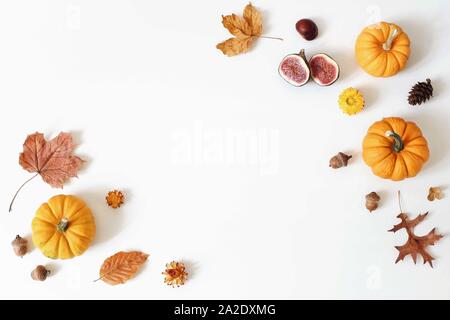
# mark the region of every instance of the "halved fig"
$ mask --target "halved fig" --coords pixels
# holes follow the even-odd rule
[[[284,57],[279,66],[279,73],[282,78],[292,85],[298,87],[302,86],[308,82],[311,74],[305,54],[303,48],[299,54],[291,54]]]
[[[311,76],[314,81],[318,84],[322,86],[328,86],[334,83],[338,79],[339,75],[339,67],[335,60],[325,54],[321,53],[315,55],[310,59],[309,64],[311,72]]]

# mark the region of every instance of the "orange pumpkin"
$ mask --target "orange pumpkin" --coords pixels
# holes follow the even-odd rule
[[[43,253],[46,256],[53,259],[68,259],[80,255],[86,251],[95,236],[96,230],[95,221],[91,211],[80,198],[70,195],[58,195],[49,199],[47,203],[42,204],[38,209],[32,223],[32,239],[34,243]]]
[[[363,149],[362,156],[366,164],[371,167],[373,173],[379,177],[396,181],[402,180],[408,177],[415,177],[421,169],[423,164],[429,159],[429,150],[427,140],[422,136],[422,132],[414,122],[408,122],[401,118],[391,117],[375,122],[369,129],[363,141]]]
[[[406,33],[398,26],[394,24],[385,22],[379,22],[379,23],[366,27],[357,38],[355,47],[356,59],[359,65],[368,73],[376,77],[389,77],[394,75],[404,68],[408,60],[410,53],[410,40]]]

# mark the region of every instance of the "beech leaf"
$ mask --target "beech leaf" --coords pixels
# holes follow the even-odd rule
[[[101,280],[111,285],[123,284],[124,283],[133,277],[147,260],[149,255],[139,251],[126,252],[121,251],[106,259],[102,265],[100,269],[100,278],[94,281]]]

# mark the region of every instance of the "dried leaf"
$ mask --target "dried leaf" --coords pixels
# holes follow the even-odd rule
[[[428,212],[424,214],[420,214],[414,219],[410,221],[405,213],[401,213],[396,217],[401,219],[401,223],[394,225],[394,227],[388,231],[394,233],[399,230],[404,228],[407,232],[408,236],[408,240],[404,245],[394,247],[400,252],[395,262],[396,263],[402,260],[410,254],[415,264],[419,253],[423,258],[424,264],[428,262],[432,268],[433,266],[431,261],[435,259],[426,251],[427,246],[433,245],[440,239],[444,236],[435,233],[435,228],[432,229],[427,235],[423,236],[416,236],[414,233],[414,227],[424,220],[428,213]]]
[[[25,141],[24,146],[24,150],[20,155],[19,162],[22,167],[29,172],[34,173],[38,173],[46,183],[56,188],[62,188],[65,181],[70,178],[77,176],[77,172],[83,161],[79,157],[72,155],[74,147],[72,136],[68,133],[61,132],[57,137],[47,142],[42,133],[36,133],[28,136]]]
[[[142,265],[146,262],[149,255],[138,251],[125,252],[121,251],[106,259],[102,265],[100,271],[100,279],[105,282],[111,285],[123,284],[134,276],[138,271]]]
[[[262,16],[260,12],[253,6],[252,6],[250,2],[244,9],[243,16],[244,20],[251,26],[251,34],[254,36],[261,36],[262,32]]]
[[[222,23],[225,28],[233,35],[237,38],[240,39],[245,39],[251,36],[252,34],[252,28],[247,22],[247,21],[238,16],[234,14],[230,14],[232,15],[222,16]]]
[[[253,38],[249,37],[245,39],[230,38],[227,40],[217,45],[217,49],[221,50],[222,52],[228,56],[233,56],[238,54],[247,52],[250,48],[253,40]]]
[[[222,16],[222,25],[236,38],[231,38],[218,44],[216,48],[222,51],[226,56],[233,56],[242,53],[247,52],[250,48],[253,42],[253,39],[262,35],[262,17],[259,11],[250,3],[245,7],[242,18],[234,14]]]
[[[437,187],[430,187],[429,189],[429,193],[427,197],[428,200],[430,201],[434,201],[435,199],[440,200],[445,196],[443,194],[441,188]]]
[[[76,177],[78,170],[84,161],[77,156],[73,155],[74,144],[71,134],[62,132],[56,137],[50,141],[46,141],[42,133],[36,133],[28,135],[23,145],[23,151],[20,155],[19,160],[19,164],[26,170],[31,173],[37,173],[24,183],[15,194],[11,203],[9,211],[11,211],[13,203],[18,193],[24,185],[40,174],[44,181],[53,187],[58,188],[62,188],[65,181],[72,177]]]

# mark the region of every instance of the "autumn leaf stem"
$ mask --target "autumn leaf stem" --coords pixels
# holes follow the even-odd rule
[[[18,194],[23,187],[29,182],[39,175],[39,173],[37,173],[29,179],[24,182],[18,189],[15,194],[10,204],[9,208],[9,212],[13,211],[12,210],[12,207],[15,200]]]
[[[403,212],[401,204],[400,190],[398,190],[398,195],[397,193],[398,197],[398,203],[400,211],[400,213],[404,213]]]
[[[111,273],[112,273],[113,270],[111,270],[105,273],[95,280],[92,282],[96,282],[100,280],[106,276],[107,275]]]
[[[283,38],[278,37],[266,36],[256,36],[259,38],[271,39],[283,41]]]

